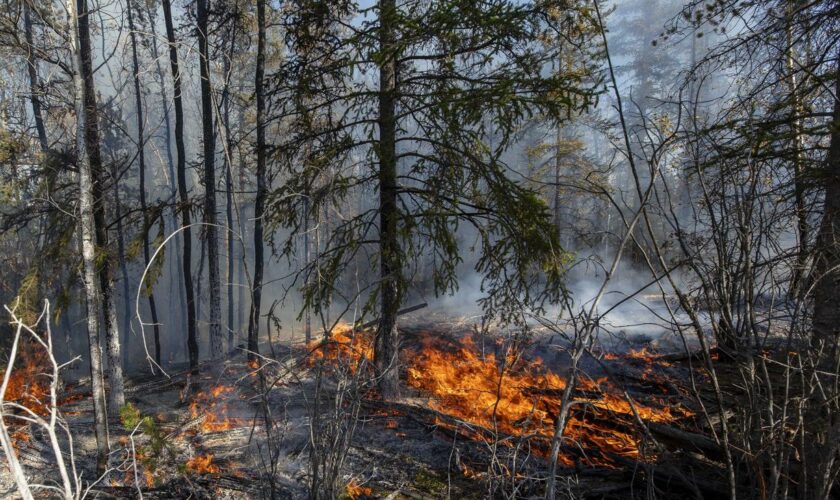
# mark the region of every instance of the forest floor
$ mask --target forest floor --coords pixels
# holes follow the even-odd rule
[[[308,498],[313,443],[338,442],[353,432],[336,477],[337,489],[345,498],[486,498],[493,491],[516,491],[521,498],[538,494],[562,387],[563,354],[552,354],[549,336],[531,345],[521,359],[513,359],[498,340],[471,337],[472,325],[465,321],[419,325],[403,328],[405,390],[400,401],[383,402],[370,390],[342,391],[356,380],[357,362],[369,353],[363,338],[338,340],[319,354],[312,344],[276,344],[272,361],[257,369],[241,352],[223,364],[203,363],[198,375],[174,368],[167,376],[131,376],[126,387],[132,410],[109,422],[114,472],[92,488],[99,497],[137,498],[139,489],[145,498],[270,498],[271,492],[264,477],[274,476],[275,498]],[[702,379],[690,357],[665,357],[640,348],[619,354],[603,353],[577,385],[568,430],[571,443],[563,446],[560,459],[563,491],[580,496],[627,498],[643,493],[655,476],[658,488],[691,492],[686,476],[708,478],[706,493],[714,493],[723,471],[715,460],[716,446],[706,435],[686,390],[693,373]],[[61,408],[73,437],[74,459],[85,480],[93,477],[95,448],[92,403],[82,390],[70,387]],[[44,434],[36,430],[19,428],[15,433],[18,450],[32,483],[55,484],[54,461]],[[14,496],[15,486],[5,467],[0,473],[0,497]],[[310,435],[310,414],[326,415],[318,424],[318,436]],[[340,454],[320,456],[327,463],[342,458]],[[339,362],[341,352],[356,360],[349,363]]]

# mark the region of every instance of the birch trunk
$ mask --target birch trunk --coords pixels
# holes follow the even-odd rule
[[[73,77],[76,118],[76,148],[79,173],[79,217],[83,263],[83,282],[88,311],[87,321],[90,357],[90,368],[94,414],[94,428],[97,446],[97,469],[103,471],[107,462],[109,447],[106,425],[107,410],[103,376],[100,334],[100,317],[102,298],[97,277],[93,185],[91,163],[86,139],[87,131],[87,113],[85,107],[86,79],[82,76],[84,69],[81,42],[81,17],[86,15],[86,0],[68,0],[67,5],[71,26],[70,33],[74,64],[74,73]]]

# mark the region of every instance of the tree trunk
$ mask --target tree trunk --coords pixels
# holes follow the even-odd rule
[[[798,233],[798,254],[790,288],[790,297],[796,297],[803,292],[803,277],[806,273],[808,256],[807,249],[810,232],[805,195],[805,183],[803,178],[804,168],[804,148],[802,124],[800,117],[803,111],[797,82],[794,48],[793,19],[794,6],[788,1],[786,16],[786,37],[785,66],[791,101],[791,121],[794,153],[793,164],[794,201]]]
[[[213,109],[210,80],[210,67],[208,33],[208,0],[197,0],[197,26],[199,42],[202,116],[204,175],[205,193],[204,218],[208,260],[209,314],[209,327],[212,359],[222,359],[224,352],[223,337],[221,329],[221,303],[220,298],[219,249],[215,177],[215,142],[213,116]]]
[[[166,90],[164,75],[160,61],[157,39],[156,26],[154,12],[147,4],[147,14],[150,21],[152,54],[155,61],[156,70],[160,84],[164,125],[166,159],[170,185],[170,191],[173,201],[178,197],[178,188],[174,165],[171,141],[172,131],[168,104],[169,102]],[[181,251],[183,247],[182,237],[184,233],[178,233],[175,238],[175,258],[171,259],[173,271],[177,276],[177,284],[179,307],[177,316],[181,324],[186,327],[186,321],[182,313],[187,310],[185,295],[185,287],[183,273],[179,271],[177,267],[182,261]],[[177,208],[172,213],[174,230],[178,228],[177,215]]]
[[[374,363],[378,379],[377,385],[383,399],[392,399],[399,396],[399,378],[398,359],[399,341],[395,318],[401,302],[400,277],[402,270],[398,234],[396,131],[395,109],[396,105],[396,53],[395,24],[397,13],[395,0],[380,0],[380,54],[382,58],[379,69],[380,76],[378,125],[379,129],[378,157],[379,163],[380,259],[380,320],[374,347]]]
[[[226,214],[226,220],[228,228],[226,232],[227,252],[227,284],[226,288],[227,310],[228,351],[232,351],[234,347],[234,332],[238,329],[234,322],[235,307],[234,302],[234,262],[235,262],[233,205],[232,152],[229,148],[225,158]],[[234,53],[236,33],[236,24],[234,23],[230,36],[230,43],[228,55],[224,60],[224,69],[225,81],[222,95],[223,119],[226,147],[230,148],[232,141],[230,130],[230,93],[231,63]]]
[[[27,67],[29,79],[30,93],[30,101],[33,109],[33,113],[40,146],[42,152],[46,153],[49,147],[40,101],[38,97],[39,91],[38,87],[39,83],[37,69],[37,61],[35,57],[33,48],[34,38],[32,30],[31,13],[31,9],[28,2],[23,2],[23,6],[25,37],[27,45]]]
[[[184,122],[181,87],[181,77],[179,69],[176,39],[171,11],[170,0],[162,0],[163,9],[169,47],[169,55],[173,85],[173,99],[175,115],[175,138],[177,158],[177,172],[179,197],[183,231],[183,257],[182,270],[187,307],[187,344],[190,369],[195,370],[198,365],[199,354],[196,329],[196,316],[194,294],[191,270],[191,252],[192,248],[190,210],[186,179],[186,166],[184,138]]]
[[[106,427],[107,409],[103,375],[100,335],[100,316],[102,299],[96,264],[97,257],[94,210],[93,179],[91,161],[88,149],[87,133],[89,128],[87,123],[86,96],[90,91],[86,89],[87,79],[83,77],[85,67],[81,41],[82,35],[82,17],[87,15],[86,0],[67,0],[68,14],[72,24],[70,31],[74,63],[74,87],[76,118],[76,148],[79,173],[79,218],[83,263],[83,280],[88,312],[87,316],[90,359],[90,368],[94,414],[94,428],[97,446],[97,467],[100,472],[104,471],[109,452],[109,445]]]
[[[245,263],[248,257],[248,252],[244,245],[240,245],[239,248],[241,255],[237,260],[237,282],[241,285],[237,287],[238,291],[237,302],[238,306],[237,311],[237,324],[242,325],[244,321],[246,298],[245,288],[244,284],[248,281],[246,277],[245,268]],[[240,154],[238,173],[238,184],[240,193],[245,193],[245,155]],[[247,204],[244,200],[240,200],[240,215],[241,219],[247,220]],[[243,241],[246,241],[247,235],[247,227],[244,225],[240,225]],[[244,121],[240,114],[239,121],[241,127]],[[248,313],[250,318],[251,305],[248,303]]]
[[[255,256],[252,298],[249,318],[248,335],[248,341],[249,359],[255,359],[254,353],[258,353],[259,324],[264,261],[263,246],[263,216],[266,191],[265,118],[264,74],[266,37],[265,28],[265,0],[257,0],[258,44],[255,77],[256,111],[256,155],[257,159],[256,180],[257,187],[255,200],[254,227],[254,252]]]
[[[121,322],[124,342],[123,349],[123,358],[124,364],[128,362],[127,352],[129,344],[129,334],[131,318],[130,293],[130,286],[125,247],[125,234],[122,219],[123,214],[119,186],[115,183],[113,190],[114,213],[116,220],[117,242],[117,260],[120,272],[122,289],[123,303],[123,317]],[[118,178],[117,165],[111,164],[111,175],[113,179]]]
[[[310,209],[310,194],[307,192],[304,197],[304,235],[303,233],[304,258],[305,266],[308,266],[311,258],[309,233]],[[305,342],[308,343],[312,341],[311,328],[311,312],[310,307],[305,306],[304,315],[304,332]],[[307,287],[310,283],[310,274],[307,272],[304,286]]]
[[[144,120],[140,82],[140,70],[138,57],[136,36],[133,19],[133,9],[131,0],[127,0],[126,6],[130,40],[131,42],[133,77],[137,123],[139,176],[139,187],[140,207],[143,217],[143,245],[144,263],[147,267],[150,263],[149,220],[147,210],[145,178],[146,170],[144,148],[145,150]],[[153,325],[155,352],[155,360],[160,366],[161,362],[161,354],[160,331],[156,305],[152,286],[149,285],[147,298]]]
[[[815,270],[813,329],[815,342],[824,342],[830,355],[830,363],[833,364],[837,354],[838,335],[840,335],[840,309],[837,305],[837,299],[840,295],[840,80],[840,73],[838,73],[836,87],[830,145],[823,176],[825,194],[824,211],[818,236]]]
[[[98,114],[95,93],[89,29],[89,17],[86,0],[78,0],[78,31],[82,77],[84,81],[83,90],[85,109],[85,137],[87,154],[91,175],[91,188],[93,199],[93,211],[96,245],[100,251],[107,252],[109,248],[104,198],[104,176],[99,141]],[[119,333],[114,303],[109,258],[102,258],[98,268],[101,296],[102,319],[105,323],[105,336],[110,395],[109,401],[112,406],[117,409],[123,406],[125,401]]]

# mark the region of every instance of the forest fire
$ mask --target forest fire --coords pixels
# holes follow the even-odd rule
[[[230,395],[235,393],[235,388],[230,386],[220,384],[214,386],[207,392],[199,392],[195,397],[190,404],[190,413],[192,418],[198,418],[202,415],[205,415],[201,427],[202,432],[217,432],[231,429],[237,426],[236,419],[231,419],[228,415],[228,405],[226,400],[231,398]]]
[[[309,361],[310,365],[320,360],[327,360],[335,362],[345,360],[351,363],[349,367],[352,372],[356,371],[362,358],[369,361],[373,359],[373,346],[371,340],[364,332],[354,329],[351,325],[344,323],[334,327],[328,340],[311,341],[306,347],[312,352]]]
[[[349,498],[353,500],[362,497],[370,496],[372,493],[372,489],[368,487],[358,484],[355,480],[351,480],[346,487],[346,493]]]
[[[566,380],[545,367],[541,359],[515,358],[509,350],[503,359],[492,353],[481,355],[470,336],[462,338],[459,346],[451,348],[430,332],[421,336],[423,346],[406,357],[406,384],[432,397],[429,406],[435,411],[462,421],[483,431],[511,436],[533,436],[538,449],[545,455],[549,447]],[[580,377],[573,393],[573,405],[564,435],[567,441],[574,445],[566,448],[582,450],[590,465],[613,466],[612,455],[636,459],[651,459],[650,455],[642,452],[636,417],[648,422],[667,423],[692,415],[689,410],[667,404],[632,402],[614,385],[605,378],[595,379]],[[358,333],[351,342],[345,330],[333,336],[334,342],[322,357],[337,359],[347,356],[355,366],[362,355],[367,358],[372,355],[368,337]],[[575,453],[561,454],[560,461],[572,467],[577,461]],[[640,352],[632,355],[633,360],[648,360]],[[385,428],[396,428],[395,421],[388,419]],[[645,371],[652,370],[655,364],[649,363]],[[452,426],[438,421],[439,425]]]
[[[47,363],[46,354],[40,349],[36,349],[28,342],[21,342],[19,354],[10,378],[3,401],[16,403],[40,415],[46,415],[49,411],[49,385],[44,374]],[[5,373],[5,369],[0,373]]]
[[[491,353],[481,357],[470,338],[462,339],[462,346],[453,352],[437,348],[429,341],[413,359],[407,377],[408,385],[432,394],[436,399],[430,404],[435,410],[489,430],[517,436],[533,435],[541,437],[546,450],[554,429],[554,418],[559,413],[562,392],[566,385],[566,380],[545,368],[540,359],[529,361],[515,359],[509,352],[503,362]],[[634,433],[634,411],[643,420],[660,423],[672,422],[691,413],[686,410],[651,406],[630,402],[605,378],[595,380],[584,378],[578,382],[574,399],[576,409],[571,412],[564,436],[581,449],[602,451],[605,456],[614,455],[641,458],[639,438]],[[592,463],[598,465],[610,465],[610,459],[589,458]],[[569,466],[575,463],[574,456],[566,455],[560,459]]]
[[[188,461],[186,465],[187,470],[196,474],[218,474],[220,471],[219,467],[213,464],[214,455],[211,453],[197,456]]]

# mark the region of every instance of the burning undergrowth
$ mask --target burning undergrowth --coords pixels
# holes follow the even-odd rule
[[[566,379],[548,367],[540,358],[501,342],[491,342],[491,349],[480,348],[469,333],[457,338],[425,330],[409,330],[403,353],[403,381],[425,399],[427,407],[440,416],[433,424],[467,435],[477,441],[497,440],[503,445],[511,446],[524,440],[537,455],[547,458],[566,383]],[[579,376],[572,393],[572,402],[559,461],[568,467],[617,467],[619,459],[654,461],[657,456],[645,446],[641,422],[671,424],[691,416],[692,412],[680,404],[682,397],[666,375],[659,372],[669,365],[642,351],[619,355],[609,355],[601,362],[605,365],[626,366],[639,374],[635,377],[647,390],[632,396],[626,387],[605,376],[593,377]],[[318,347],[311,343],[313,359],[345,363],[354,371],[362,359],[370,360],[372,356],[371,332],[357,332],[343,326]],[[396,428],[396,420],[385,419],[385,428]]]

